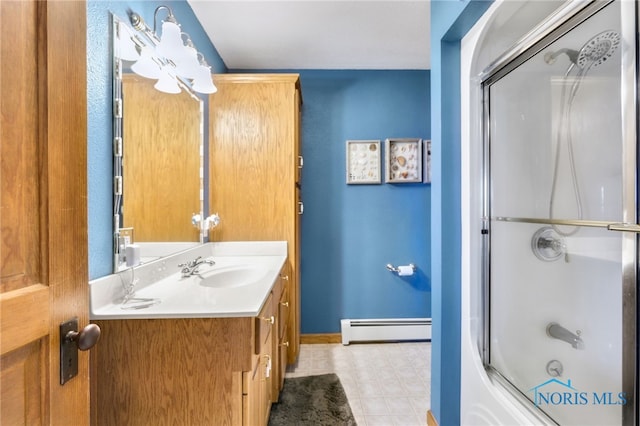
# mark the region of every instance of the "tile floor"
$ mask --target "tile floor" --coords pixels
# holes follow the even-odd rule
[[[288,367],[285,377],[293,377],[332,373],[337,373],[345,391],[358,426],[426,426],[426,414],[430,406],[430,376],[431,344],[427,342],[409,343],[361,343],[344,346],[340,344],[302,344],[297,364]]]

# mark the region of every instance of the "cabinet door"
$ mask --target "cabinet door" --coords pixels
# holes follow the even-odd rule
[[[257,362],[252,372],[244,372],[245,386],[245,392],[243,396],[243,426],[252,426],[259,425],[261,416],[262,406],[260,402],[261,395],[262,393],[260,389],[261,385],[261,363]]]
[[[274,379],[277,383],[278,391],[282,389],[288,361],[288,349],[290,345],[289,328],[289,323],[288,321],[290,309],[289,288],[288,276],[283,277],[284,286],[278,309],[279,310],[278,315],[279,320],[278,325],[278,335],[276,353],[276,360],[273,361],[277,364],[277,374]]]
[[[265,423],[261,423],[267,426],[271,407],[274,397],[272,397],[273,391],[273,383],[274,361],[272,340],[270,340],[264,353],[261,358],[262,378],[262,383],[263,385],[261,389],[262,393],[262,418]]]
[[[286,330],[286,326],[288,319],[288,298],[285,294],[288,290],[288,278],[281,272],[272,292],[274,299],[275,324],[272,333],[272,357],[271,362],[272,366],[271,377],[271,402],[277,402],[279,397],[279,393],[281,389],[281,378],[284,374],[284,370],[281,366],[280,360],[283,352],[286,360],[286,349],[281,346],[283,334]]]
[[[290,346],[288,352],[289,363],[293,363],[298,356],[300,319],[299,306],[299,265],[300,217],[298,213],[300,197],[299,185],[301,180],[300,157],[300,101],[299,78],[297,74],[224,74],[214,76],[218,92],[209,98],[209,180],[216,183],[210,188],[209,201],[212,211],[217,211],[225,224],[210,231],[210,239],[217,241],[256,240],[286,240],[288,244],[288,261],[291,271],[291,310],[289,314]]]

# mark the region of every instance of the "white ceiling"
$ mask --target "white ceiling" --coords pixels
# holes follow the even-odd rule
[[[430,39],[430,6],[428,0],[409,1],[405,0],[376,1],[356,0],[290,0],[286,1],[208,0],[187,0],[229,69],[430,69],[429,51]]]

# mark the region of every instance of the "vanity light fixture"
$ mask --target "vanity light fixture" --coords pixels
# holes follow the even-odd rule
[[[172,74],[172,70],[166,65],[162,67],[159,78],[154,86],[155,89],[161,92],[173,94],[181,93],[181,90],[174,75]]]
[[[213,83],[209,66],[205,62],[203,57],[199,60],[199,64],[195,71],[192,85],[192,89],[197,92],[204,93],[212,94],[217,92],[217,89]]]
[[[140,58],[140,53],[137,46],[138,46],[133,40],[134,35],[132,34],[131,30],[128,26],[124,25],[119,25],[118,28],[117,40],[118,46],[118,54],[121,59],[128,61],[138,61]]]
[[[137,74],[143,77],[151,79],[159,79],[161,75],[160,65],[155,61],[153,48],[147,46],[141,47],[141,53],[138,60],[131,66],[131,70]]]
[[[125,60],[137,60],[130,68],[135,73],[144,77],[158,80],[154,87],[158,90],[168,93],[181,93],[180,85],[185,84],[191,87],[196,92],[208,94],[217,92],[212,80],[210,67],[201,53],[197,51],[188,34],[182,31],[180,26],[171,9],[167,6],[162,5],[155,8],[153,29],[149,28],[140,15],[129,9],[128,14],[132,27],[140,33],[129,37],[139,48],[140,52],[139,58],[135,59],[122,57]],[[166,10],[169,14],[162,22],[162,31],[161,36],[156,32],[158,13],[162,10]],[[121,35],[127,37],[126,33]]]

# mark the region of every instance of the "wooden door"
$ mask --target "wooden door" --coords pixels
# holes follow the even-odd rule
[[[84,351],[79,354],[79,376],[60,386],[59,324],[77,316],[81,327],[88,323],[87,210],[86,165],[87,134],[86,71],[86,6],[84,1],[23,1],[0,1],[0,92],[1,232],[0,255],[0,425],[35,425],[39,424],[72,425],[89,423],[88,355]]]

